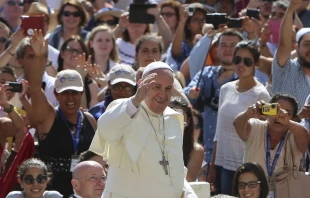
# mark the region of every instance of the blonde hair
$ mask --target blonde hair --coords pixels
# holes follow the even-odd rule
[[[113,48],[110,53],[109,56],[109,58],[115,62],[119,62],[119,56],[116,44],[116,41],[114,35],[113,35],[111,30],[108,26],[104,25],[102,25],[95,27],[91,32],[89,38],[86,43],[89,54],[92,56],[93,61],[94,61],[95,55],[94,49],[90,46],[90,41],[93,41],[97,33],[101,32],[105,32],[105,31],[109,33],[112,39],[113,44]]]

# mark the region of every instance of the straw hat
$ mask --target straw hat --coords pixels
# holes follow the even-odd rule
[[[49,26],[47,31],[46,34],[53,31],[57,25],[57,20],[55,14],[49,14],[48,9],[44,4],[37,2],[32,2],[29,9],[24,15],[26,15],[30,16],[43,14],[49,17]]]

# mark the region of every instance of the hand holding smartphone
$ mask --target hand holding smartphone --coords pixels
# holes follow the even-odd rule
[[[138,23],[149,24],[153,24],[155,21],[155,19],[154,15],[148,14],[147,10],[150,8],[155,8],[158,6],[155,4],[130,4],[129,15],[129,22],[132,23]]]
[[[20,92],[18,93],[22,92],[22,84],[17,82],[9,82],[8,81],[7,85],[12,88],[8,90],[12,91],[10,92]]]

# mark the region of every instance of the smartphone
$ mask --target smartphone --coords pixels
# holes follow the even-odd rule
[[[269,22],[268,22],[271,33],[270,37],[269,35],[269,40],[267,40],[271,43],[273,43],[278,44],[279,40],[280,30],[282,20],[269,20]]]
[[[25,16],[24,16],[24,14],[21,18],[22,22],[21,25],[21,29],[25,30],[24,31],[25,36],[32,36],[34,32],[35,29],[40,30],[40,28],[43,32],[44,28],[44,15]]]
[[[10,89],[11,92],[22,92],[22,84],[17,82],[8,82],[8,85],[13,88]]]
[[[260,10],[258,9],[247,9],[246,14],[248,17],[252,17],[258,20],[260,20],[259,16],[260,12]]]
[[[260,113],[264,115],[274,116],[277,115],[277,104],[273,103],[265,103],[260,109]]]
[[[133,2],[136,4],[145,4],[149,1],[145,0],[134,0]]]
[[[227,23],[227,27],[232,28],[242,28],[243,20],[239,18],[228,18]]]
[[[147,10],[150,8],[155,8],[158,6],[155,4],[130,4],[129,13],[129,22],[132,23],[139,23],[148,24],[152,24],[155,22],[155,18],[154,16],[147,13]]]
[[[226,24],[227,22],[227,17],[226,13],[215,13],[211,14],[207,14],[206,17],[206,23],[211,24],[213,25],[215,30],[219,28],[217,27],[221,24]]]

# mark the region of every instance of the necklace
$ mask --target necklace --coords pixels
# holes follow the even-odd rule
[[[159,139],[158,140],[158,136],[157,133],[148,113],[144,107],[142,106],[143,109],[147,115],[148,118],[150,122],[154,132],[156,136],[157,141],[161,150],[162,156],[162,160],[160,161],[159,162],[160,165],[164,167],[163,168],[165,172],[166,175],[168,175],[168,167],[169,163],[166,159],[165,154],[165,131],[164,132],[164,136],[163,141],[161,146]],[[165,130],[164,119],[163,120],[163,126],[164,130]]]

